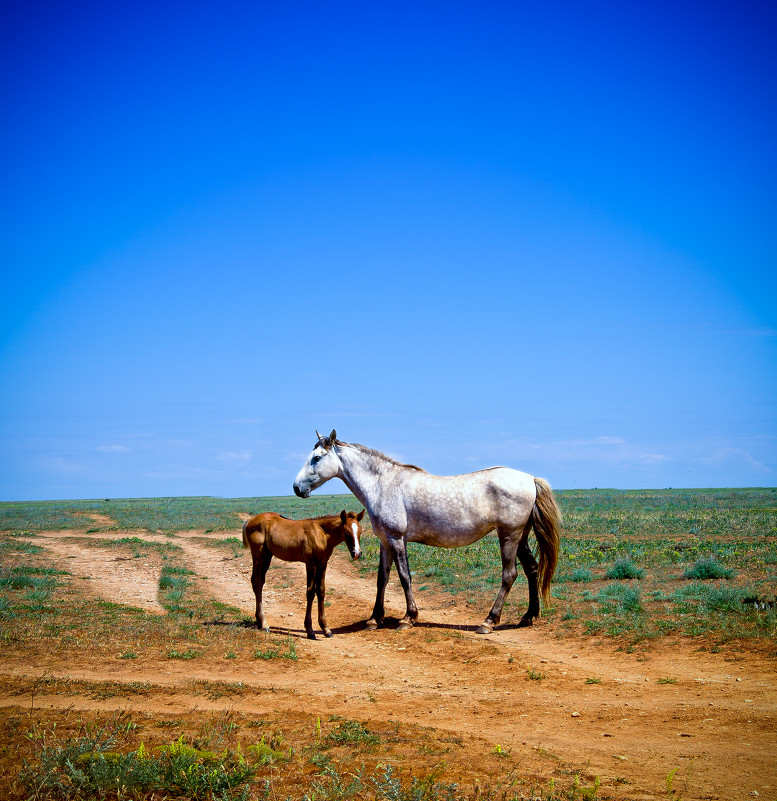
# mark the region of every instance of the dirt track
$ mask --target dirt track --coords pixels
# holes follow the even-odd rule
[[[193,662],[62,664],[52,657],[32,666],[10,656],[0,661],[0,669],[7,677],[52,677],[153,683],[154,693],[131,701],[131,709],[181,714],[197,709],[229,709],[261,714],[262,705],[323,715],[337,714],[364,721],[394,720],[458,734],[473,735],[518,757],[522,766],[548,774],[559,764],[601,779],[604,797],[640,799],[667,798],[666,776],[675,769],[674,789],[684,799],[777,798],[777,717],[774,661],[759,655],[699,652],[693,643],[670,642],[639,653],[616,652],[611,642],[556,637],[552,627],[541,622],[529,630],[509,627],[519,614],[513,605],[505,616],[508,626],[486,636],[473,633],[487,609],[474,611],[445,593],[417,592],[422,619],[412,631],[365,631],[362,624],[373,606],[373,579],[361,578],[341,548],[330,563],[327,581],[331,605],[327,613],[335,638],[303,639],[304,568],[273,562],[265,595],[268,619],[274,630],[299,636],[299,661],[197,660]],[[35,539],[96,595],[162,613],[156,594],[159,576],[143,559],[118,560],[112,550],[91,548],[69,541],[74,532],[51,532]],[[252,615],[254,602],[249,580],[250,558],[197,542],[203,533],[180,532],[175,539],[213,597]],[[208,700],[186,693],[193,678],[242,683],[257,690],[256,695]],[[110,709],[116,701],[36,695],[35,707]],[[402,593],[393,578],[387,594],[387,614],[400,618],[404,610]],[[0,705],[27,703],[16,696],[0,698]],[[527,667],[544,674],[543,680],[528,680]],[[130,537],[134,532],[111,532],[109,536]],[[466,759],[487,759],[473,753]]]

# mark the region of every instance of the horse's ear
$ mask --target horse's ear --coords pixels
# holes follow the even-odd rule
[[[361,509],[363,510],[357,515],[357,520],[360,521],[361,521],[364,516],[365,513],[365,509]]]
[[[328,443],[330,447],[335,444],[336,440],[336,431],[337,430],[333,429],[328,439]]]
[[[342,510],[340,514],[340,518],[343,525],[346,525],[347,521],[347,515],[346,510]]]

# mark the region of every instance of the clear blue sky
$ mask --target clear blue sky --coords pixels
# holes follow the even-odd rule
[[[506,464],[546,478],[557,488],[775,485],[777,481],[776,8],[764,2],[217,3],[23,3],[5,3],[2,27],[2,290],[0,302],[0,500],[187,495],[286,495],[318,428],[444,474]],[[324,492],[346,491],[335,481]]]

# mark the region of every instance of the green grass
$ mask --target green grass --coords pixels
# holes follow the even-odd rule
[[[296,640],[289,635],[285,638],[281,639],[264,635],[265,641],[265,646],[254,651],[254,658],[262,660],[283,659],[294,661],[298,660],[298,656]]]
[[[44,740],[38,760],[24,763],[18,778],[33,799],[76,799],[114,797],[118,787],[122,798],[149,798],[159,796],[207,801],[211,799],[247,799],[248,784],[256,772],[256,768],[248,764],[242,756],[228,751],[221,754],[199,750],[179,740],[150,752],[141,744],[137,750],[126,753],[114,750],[115,738],[104,730],[91,735],[53,743]]]
[[[581,490],[556,492],[565,526],[553,592],[559,601],[542,612],[560,636],[603,634],[635,641],[671,635],[718,637],[722,640],[777,637],[777,609],[745,602],[746,598],[772,600],[777,594],[777,489],[738,489],[629,491]],[[361,507],[352,496],[315,496],[306,500],[291,497],[239,499],[188,498],[78,501],[0,504],[0,526],[12,529],[0,537],[0,620],[5,621],[0,637],[26,637],[33,629],[40,636],[75,638],[67,627],[77,626],[74,609],[86,609],[85,601],[74,599],[72,608],[57,601],[68,593],[68,577],[43,572],[47,552],[20,539],[42,529],[85,528],[95,524],[82,514],[106,514],[124,529],[171,532],[186,529],[225,531],[224,539],[207,539],[209,545],[243,555],[239,533],[241,523],[238,514],[272,509],[296,518]],[[159,599],[171,614],[161,621],[129,609],[103,609],[90,627],[116,632],[123,626],[142,632],[169,630],[172,643],[196,642],[198,621],[216,618],[237,624],[239,612],[207,597],[207,586],[183,567],[183,552],[174,542],[150,543],[141,533],[118,540],[82,538],[91,547],[123,548],[163,562]],[[440,589],[460,596],[474,610],[488,610],[502,577],[497,537],[491,535],[462,549],[439,549],[409,544],[409,558],[419,605],[424,609],[424,593]],[[366,518],[362,542],[364,557],[359,565],[366,582],[374,582],[379,545]],[[520,570],[502,620],[508,624],[516,621],[527,603],[525,578]],[[269,641],[256,650],[256,658],[288,658],[289,649]],[[113,656],[131,649],[142,656],[144,650],[133,641],[111,649]],[[37,610],[46,614],[39,624],[27,619]],[[233,644],[226,644],[218,653],[239,652]],[[624,585],[621,591],[610,586],[610,581]],[[632,582],[640,574],[641,590]]]
[[[121,530],[171,531],[201,529],[208,531],[239,531],[243,524],[237,515],[242,513],[255,514],[266,511],[275,511],[293,518],[311,517],[337,513],[344,508],[359,511],[362,507],[352,495],[316,495],[304,500],[291,496],[232,499],[209,497],[119,499],[25,502],[0,502],[0,531],[23,531],[30,532],[59,529],[94,529],[94,521],[87,516],[91,513],[104,515],[112,519],[116,525],[109,527]]]

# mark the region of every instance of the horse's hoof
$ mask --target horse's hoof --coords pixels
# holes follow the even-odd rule
[[[413,624],[412,620],[401,620],[398,625],[396,629],[400,631],[405,630],[412,628]]]
[[[326,629],[325,631],[324,629],[324,634],[326,638],[332,638],[333,636],[333,634],[331,630]]]
[[[476,631],[476,633],[481,634],[488,634],[492,633],[492,628],[486,624],[482,624]]]
[[[307,638],[311,640],[315,640],[317,639],[315,633],[313,632],[308,632],[307,634]]]
[[[533,624],[533,618],[529,617],[523,617],[519,622],[518,627],[520,628],[527,627],[531,627]]]
[[[378,624],[376,620],[372,619],[369,620],[365,622],[366,630],[373,631],[377,629],[378,628]]]

